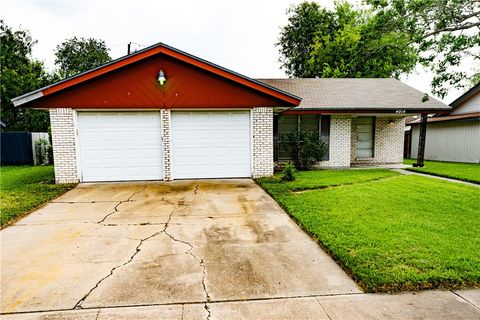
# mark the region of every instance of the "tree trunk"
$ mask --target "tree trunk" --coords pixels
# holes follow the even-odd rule
[[[421,116],[420,130],[419,137],[418,151],[417,158],[417,162],[413,165],[416,167],[423,167],[424,165],[425,142],[426,140],[427,121],[427,117],[428,115],[426,113],[422,113]]]

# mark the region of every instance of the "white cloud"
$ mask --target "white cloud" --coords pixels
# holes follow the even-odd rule
[[[43,61],[50,70],[54,67],[54,48],[66,39],[74,36],[81,37],[91,37],[103,39],[111,49],[111,56],[116,58],[126,54],[128,41],[134,42],[133,49],[162,42],[203,58],[251,77],[285,77],[278,61],[278,50],[275,46],[281,26],[287,23],[286,9],[292,4],[301,2],[301,0],[248,0],[228,1],[216,0],[202,1],[186,0],[168,1],[164,0],[152,1],[97,1],[11,1],[1,0],[0,5],[3,18],[7,24],[15,28],[20,26],[31,31],[33,38],[38,40],[33,53],[35,57]],[[407,83],[424,92],[429,92],[429,73],[422,72],[403,78]],[[332,7],[333,0],[318,1],[323,5]],[[450,102],[459,92],[447,96],[446,102]]]

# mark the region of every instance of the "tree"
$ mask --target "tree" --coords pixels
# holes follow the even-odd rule
[[[1,119],[6,125],[5,131],[41,131],[46,132],[49,125],[49,117],[47,112],[14,107],[10,99],[49,84],[53,79],[45,70],[42,62],[32,59],[31,54],[32,48],[36,43],[32,38],[29,32],[24,30],[18,30],[14,31],[0,19],[0,61],[1,87],[0,91]]]
[[[312,2],[305,2],[293,7],[288,11],[290,15],[288,24],[281,30],[278,45],[280,50],[282,66],[290,76],[299,77],[398,77],[402,74],[408,74],[419,64],[429,67],[434,73],[432,84],[432,92],[442,97],[447,93],[446,85],[462,87],[469,81],[465,71],[459,69],[462,58],[469,56],[476,62],[479,58],[479,21],[480,15],[479,0],[365,0],[365,6],[355,8],[344,2],[336,3],[334,10],[327,10]]]
[[[478,70],[475,75],[471,77],[470,82],[470,86],[473,87],[479,84],[480,84],[480,73]]]
[[[89,39],[73,37],[74,38],[68,39],[56,47],[55,55],[56,57],[55,63],[59,69],[59,74],[63,79],[99,66],[112,60],[109,54],[110,49],[106,46],[105,41],[92,38],[87,38]]]
[[[310,54],[315,38],[318,33],[329,34],[333,33],[335,30],[334,14],[321,7],[315,2],[304,2],[295,7],[293,6],[286,12],[290,15],[288,24],[282,28],[279,40],[276,46],[280,46],[281,62],[283,67],[289,75],[302,78],[311,77],[315,76],[309,67]]]
[[[376,15],[382,17],[388,26],[402,31],[410,36],[411,41],[406,45],[417,49],[419,61],[423,66],[430,68],[434,75],[431,85],[433,93],[441,97],[446,95],[450,86],[460,88],[468,87],[479,76],[478,68],[480,57],[480,0],[475,0],[367,0],[366,2],[371,5]],[[467,62],[473,68],[468,72],[464,69]],[[400,51],[406,46],[399,46]]]
[[[414,49],[410,48],[400,51],[388,45],[402,45],[408,42],[409,38],[404,33],[387,29],[383,21],[366,9],[356,10],[348,2],[336,3],[334,10],[330,11],[319,7],[317,3],[305,2],[290,9],[289,24],[282,29],[279,41],[281,56],[281,61],[288,74],[295,77],[321,77],[325,78],[336,77],[397,77],[403,73],[412,71],[415,67],[417,59]]]

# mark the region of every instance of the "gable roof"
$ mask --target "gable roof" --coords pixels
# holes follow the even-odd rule
[[[163,43],[156,44],[131,54],[112,61],[98,67],[44,87],[12,99],[14,106],[26,106],[35,107],[35,101],[41,100],[48,96],[60,93],[66,90],[86,83],[94,79],[97,79],[127,66],[154,56],[160,54],[176,59],[205,71],[227,79],[238,85],[268,96],[274,99],[285,106],[295,106],[300,103],[301,98],[295,95],[264,83],[258,81],[235,72],[167,45]]]
[[[431,96],[427,102],[421,102],[425,94],[407,85],[396,79],[390,78],[299,78],[295,79],[257,79],[264,83],[281,89],[290,92],[303,98],[299,106],[296,107],[292,110],[352,111],[382,111],[391,112],[400,109],[413,112],[430,111],[448,111],[452,108]]]
[[[451,107],[454,108],[458,107],[461,104],[465,101],[467,100],[478,92],[480,91],[480,82],[474,86],[451,103],[450,104]]]

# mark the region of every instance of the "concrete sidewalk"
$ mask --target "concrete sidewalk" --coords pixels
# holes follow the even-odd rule
[[[458,183],[475,187],[480,188],[480,184],[477,184],[469,182],[456,179],[449,178],[443,177],[438,176],[426,173],[424,173],[416,171],[412,171],[401,169],[392,169],[390,170],[395,171],[405,175],[414,175],[432,178],[451,182]]]
[[[367,319],[428,319],[437,320],[448,319],[467,320],[480,319],[480,289],[454,291],[427,291],[415,293],[390,294],[359,294],[316,296],[296,298],[286,298],[222,302],[212,302],[208,304],[210,316],[202,303],[159,305],[105,308],[98,308],[50,312],[28,313],[2,316],[4,320],[18,319],[22,320],[57,319],[93,319],[103,320],[112,319],[216,319],[319,319],[323,320],[350,319],[362,320]]]

